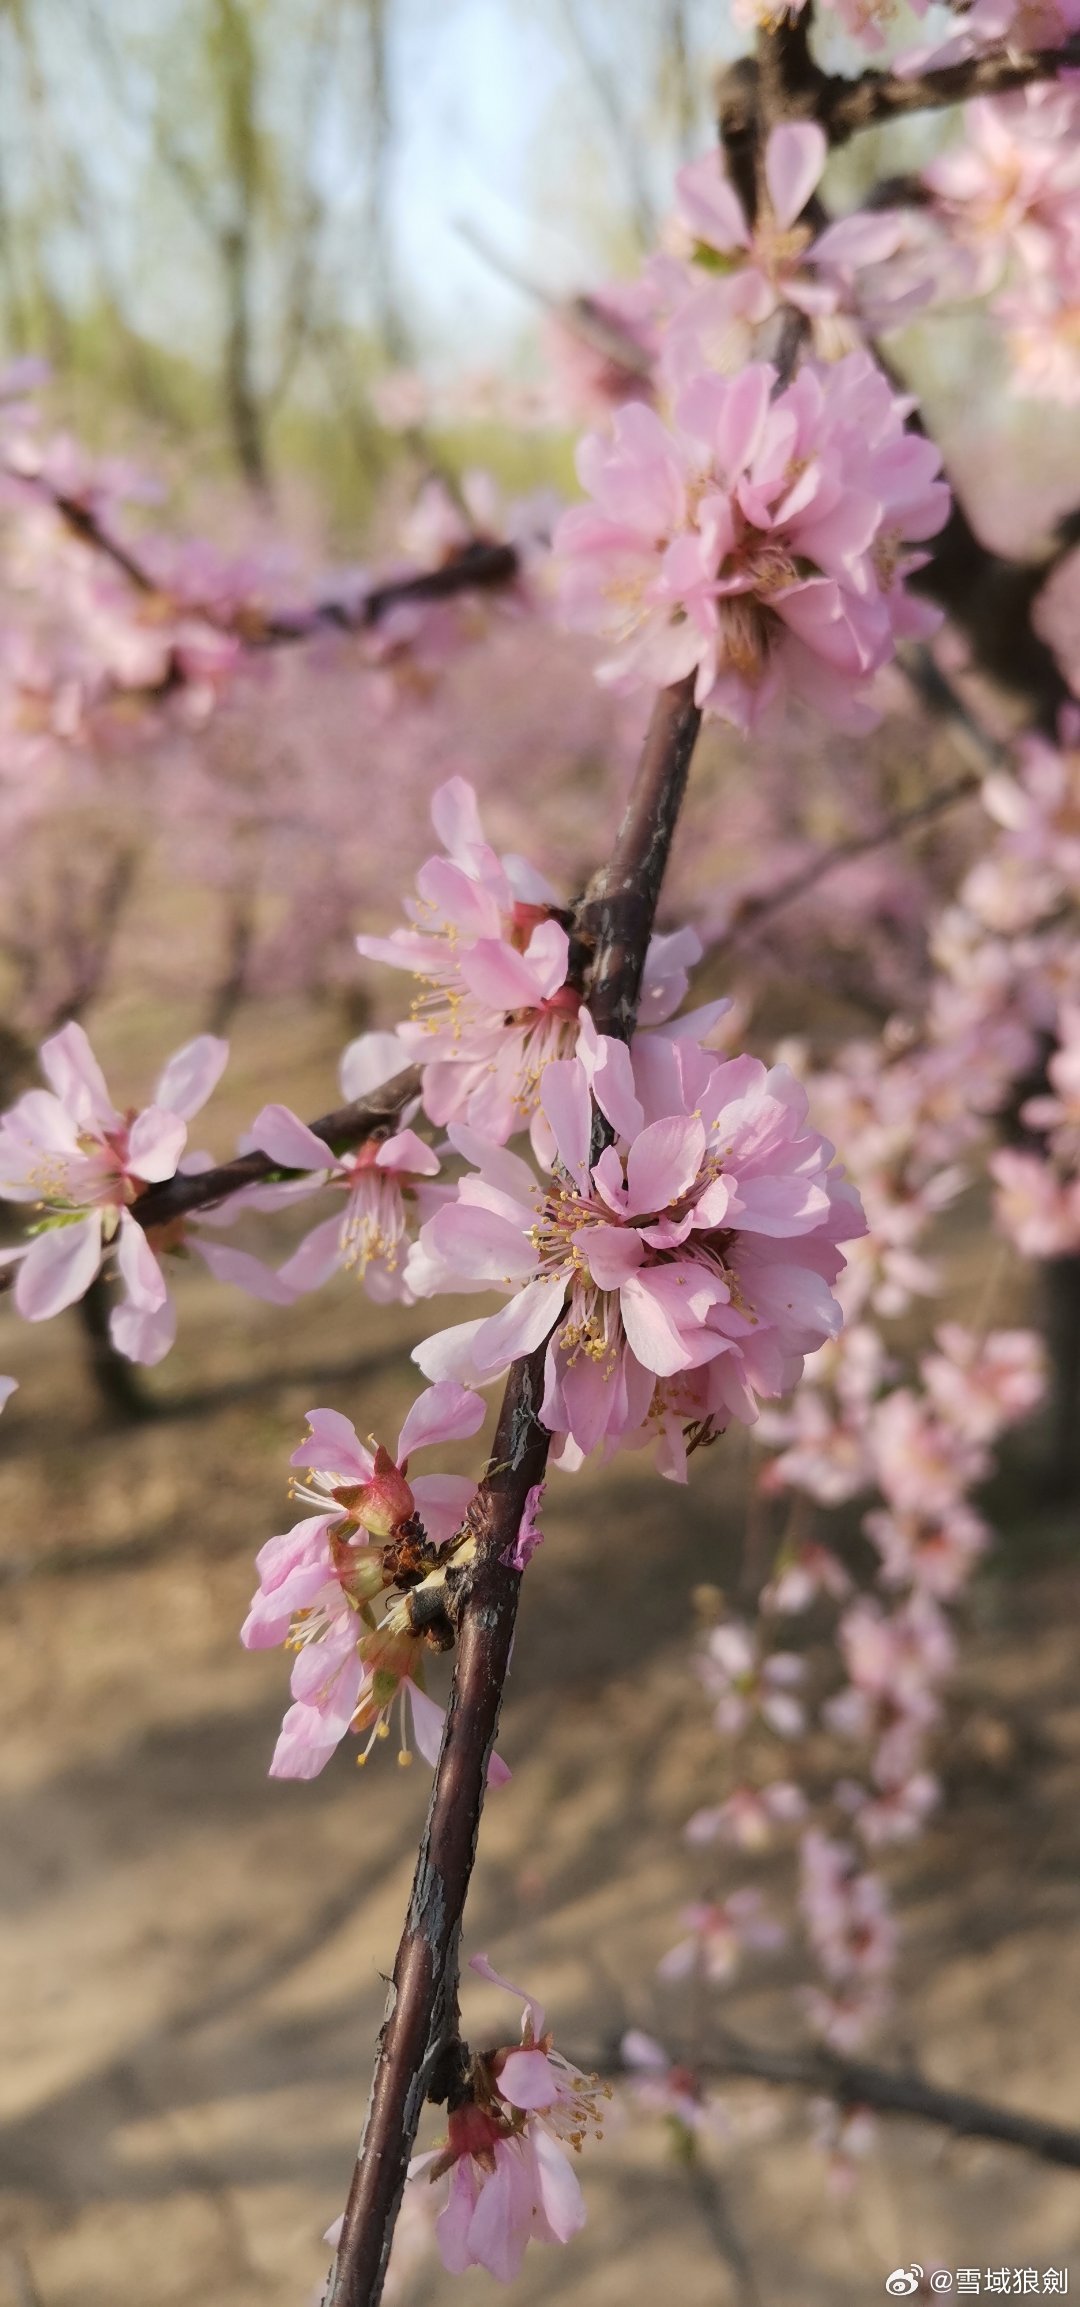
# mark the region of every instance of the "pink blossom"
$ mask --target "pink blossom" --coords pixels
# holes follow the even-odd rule
[[[484,1955],[469,1964],[478,1974],[520,1998],[524,2005],[520,2046],[503,2046],[472,2059],[468,2097],[450,2111],[447,2145],[413,2159],[409,2177],[450,2178],[449,2196],[434,2228],[444,2265],[452,2274],[480,2265],[502,2282],[517,2276],[529,2240],[566,2243],[585,2223],[585,2206],[566,2148],[578,2151],[591,2130],[600,2136],[606,2090],[555,2052],[540,2005],[494,1971]]]
[[[873,320],[883,326],[928,298],[932,285],[924,262],[919,273],[899,276],[890,295],[887,285],[887,267],[913,240],[911,221],[902,212],[884,210],[839,219],[815,237],[814,227],[799,222],[819,182],[827,160],[827,140],[818,123],[785,121],[771,129],[765,148],[766,199],[752,228],[717,148],[678,172],[676,217],[668,235],[674,248],[696,263],[698,282],[676,302],[661,342],[662,368],[669,386],[676,390],[705,368],[718,367],[730,372],[752,358],[756,334],[783,301],[798,308],[813,322],[822,352],[851,349],[854,332],[838,323],[837,315],[862,307],[861,275],[872,267],[876,286]]]
[[[697,703],[744,728],[788,690],[853,725],[851,699],[891,654],[898,634],[926,633],[933,625],[903,588],[903,577],[922,562],[907,547],[936,533],[946,517],[948,498],[933,447],[903,429],[910,404],[897,399],[868,355],[858,352],[826,369],[807,363],[782,391],[770,366],[755,362],[733,377],[699,374],[678,398],[673,431],[650,409],[632,405],[615,418],[613,438],[588,435],[579,452],[579,475],[595,503],[568,511],[555,534],[565,621],[613,644],[599,677],[625,685],[672,683],[694,672]]]
[[[719,1986],[728,1983],[735,1974],[743,1948],[773,1951],[784,1943],[785,1930],[764,1912],[761,1894],[754,1888],[734,1891],[723,1902],[698,1902],[684,1909],[680,1918],[690,1934],[665,1953],[658,1966],[658,1976],[670,1982],[696,1974]]]
[[[928,1817],[941,1799],[940,1782],[926,1770],[919,1770],[872,1792],[853,1781],[840,1781],[834,1790],[834,1798],[853,1818],[857,1832],[871,1850],[911,1840],[921,1832]]]
[[[708,1632],[698,1670],[707,1693],[716,1701],[714,1719],[717,1729],[725,1736],[739,1735],[757,1714],[780,1736],[796,1737],[804,1726],[804,1709],[792,1693],[805,1676],[804,1661],[792,1653],[773,1652],[762,1657],[757,1632],[736,1621],[725,1621]]]
[[[417,898],[405,904],[414,927],[396,930],[389,938],[359,937],[360,953],[414,974],[425,989],[414,1002],[412,1018],[398,1029],[402,1061],[422,1064],[424,1110],[438,1126],[458,1119],[499,1145],[535,1117],[541,1080],[548,1063],[575,1050],[581,996],[566,983],[569,953],[566,915],[547,882],[519,856],[497,857],[484,840],[472,787],[456,777],[436,792],[431,815],[447,854],[428,860],[417,876]],[[651,941],[639,1014],[643,1026],[670,1020],[685,995],[688,969],[701,955],[700,940],[685,929]],[[704,1014],[713,1020],[727,1004],[716,1003]]]
[[[986,1473],[988,1460],[983,1445],[970,1434],[934,1416],[928,1405],[909,1388],[897,1388],[885,1395],[871,1413],[868,1435],[870,1456],[878,1482],[889,1504],[901,1512],[928,1513],[947,1511],[971,1485]]]
[[[800,1372],[802,1355],[839,1326],[828,1285],[844,1262],[835,1243],[860,1231],[862,1220],[854,1196],[831,1165],[832,1146],[806,1126],[806,1096],[783,1067],[768,1072],[752,1057],[719,1062],[691,1041],[640,1036],[632,1053],[588,1028],[579,1059],[548,1064],[540,1104],[556,1145],[555,1176],[541,1185],[518,1157],[452,1130],[453,1141],[478,1165],[449,1204],[422,1228],[406,1277],[419,1296],[443,1289],[507,1289],[513,1294],[502,1312],[427,1339],[414,1355],[427,1375],[484,1380],[549,1339],[542,1419],[579,1454],[647,1427],[654,1399],[660,1410],[666,1467],[684,1474],[683,1426],[692,1425],[700,1440],[735,1416],[751,1422],[759,1396],[785,1393]],[[595,1163],[590,1160],[590,1084],[616,1135]]]
[[[920,1376],[941,1416],[975,1444],[993,1439],[1003,1427],[1026,1418],[1038,1405],[1045,1390],[1045,1353],[1040,1338],[1030,1330],[995,1330],[980,1339],[958,1322],[942,1323],[935,1332],[936,1352],[921,1358]]]
[[[988,1546],[991,1534],[983,1518],[961,1498],[932,1509],[876,1510],[864,1515],[862,1526],[881,1556],[881,1580],[888,1587],[912,1586],[941,1600],[952,1600],[964,1587],[974,1566]]]
[[[800,1823],[806,1811],[806,1797],[792,1781],[776,1780],[762,1788],[738,1787],[721,1805],[700,1809],[691,1816],[685,1829],[686,1838],[693,1846],[701,1846],[718,1839],[726,1841],[745,1851],[762,1851],[771,1845],[777,1827]]]
[[[997,1190],[995,1201],[995,1221],[1023,1254],[1040,1259],[1070,1253],[1080,1248],[1080,1185],[1076,1180],[1060,1181],[1051,1165],[1039,1155],[1005,1147],[991,1156],[987,1166]]]
[[[338,1270],[357,1274],[369,1296],[381,1303],[410,1299],[403,1275],[411,1219],[429,1217],[449,1190],[429,1184],[441,1168],[437,1154],[408,1126],[382,1139],[373,1138],[338,1157],[286,1106],[275,1104],[263,1107],[251,1128],[250,1141],[283,1168],[309,1173],[311,1190],[328,1187],[345,1196],[345,1211],[317,1224],[281,1268],[279,1278],[294,1294],[316,1289]],[[378,1075],[350,1093],[362,1096],[409,1062],[407,1053],[388,1035],[363,1037],[373,1044],[393,1043],[395,1055],[365,1069]],[[360,1077],[360,1047],[355,1043],[347,1054],[349,1080],[355,1084]],[[262,1193],[263,1206],[274,1206],[274,1187]]]
[[[82,1027],[70,1023],[43,1045],[40,1062],[51,1088],[27,1092],[0,1121],[0,1198],[34,1204],[44,1213],[28,1245],[0,1254],[0,1262],[20,1265],[14,1293],[17,1310],[30,1321],[48,1318],[81,1298],[97,1274],[105,1251],[113,1246],[126,1301],[113,1312],[112,1329],[120,1349],[141,1360],[156,1360],[172,1340],[172,1319],[167,1286],[154,1249],[131,1209],[149,1187],[175,1176],[187,1141],[186,1124],[210,1095],[227,1062],[228,1044],[205,1034],[177,1051],[164,1067],[149,1107],[120,1112],[112,1105],[102,1074]]]
[[[620,2046],[622,2059],[630,2074],[633,2099],[644,2111],[678,2123],[686,2131],[716,2140],[730,2138],[731,2122],[721,2101],[708,2095],[700,2078],[689,2068],[672,2060],[656,2039],[636,2028],[626,2031]]]
[[[240,1635],[247,1648],[266,1648],[288,1640],[298,1651],[291,1678],[294,1703],[287,1712],[271,1767],[272,1776],[316,1776],[348,1730],[370,1733],[365,1755],[376,1737],[386,1736],[390,1709],[400,1697],[402,1708],[401,1754],[409,1755],[403,1708],[408,1701],[416,1744],[426,1759],[435,1761],[441,1736],[442,1712],[425,1694],[422,1684],[423,1644],[407,1631],[375,1620],[373,1606],[393,1583],[394,1569],[371,1536],[385,1541],[419,1514],[431,1545],[444,1545],[460,1526],[476,1486],[465,1477],[430,1475],[406,1479],[410,1451],[473,1435],[484,1418],[484,1402],[452,1382],[430,1387],[412,1406],[401,1429],[394,1457],[360,1443],[350,1422],[335,1410],[311,1410],[308,1439],[293,1454],[292,1464],[306,1469],[307,1479],[292,1486],[295,1498],[316,1511],[259,1550],[259,1585]]]
[[[872,1998],[889,1975],[895,1962],[896,1933],[883,1884],[877,1876],[860,1870],[853,1848],[812,1829],[803,1836],[799,1902],[810,1945],[830,1988],[861,1995],[868,1988]],[[819,2005],[814,2016],[828,2039],[836,2040],[837,2014]],[[875,2008],[872,2000],[866,2016]]]

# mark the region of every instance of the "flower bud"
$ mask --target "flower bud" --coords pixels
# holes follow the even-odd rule
[[[376,1448],[373,1478],[361,1487],[350,1507],[353,1516],[374,1538],[389,1539],[400,1526],[411,1518],[415,1511],[415,1500],[407,1480],[383,1446]]]

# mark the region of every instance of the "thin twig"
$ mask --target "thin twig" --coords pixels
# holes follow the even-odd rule
[[[815,2048],[786,2052],[746,2041],[724,2030],[717,2055],[692,2067],[704,2079],[747,2078],[816,2092],[845,2104],[934,2123],[960,2136],[977,2137],[1020,2148],[1044,2160],[1080,2171],[1080,2130],[934,2084],[917,2072],[898,2071]]]
[[[551,1437],[540,1421],[546,1343],[510,1372],[488,1472],[469,1516],[476,1548],[454,1606],[458,1642],[454,1679],[404,1933],[398,1950],[364,2129],[327,2296],[327,2307],[377,2307],[413,2142],[425,2098],[439,2085],[456,2020],[458,1937],[474,1861],[489,1758],[494,1743],[522,1576],[509,1559],[530,1489],[543,1478]],[[576,940],[590,958],[586,987],[598,1030],[627,1040],[633,1029],[645,956],[700,720],[690,679],[660,693],[653,714],[631,796],[609,863],[595,879],[577,912]]]
[[[263,1153],[253,1151],[207,1171],[177,1175],[162,1184],[152,1187],[132,1205],[132,1214],[146,1230],[161,1228],[198,1210],[214,1206],[247,1187],[290,1173]],[[367,1097],[314,1120],[308,1125],[316,1136],[326,1141],[329,1156],[365,1142],[380,1133],[389,1134],[398,1114],[420,1091],[420,1070],[407,1067]]]

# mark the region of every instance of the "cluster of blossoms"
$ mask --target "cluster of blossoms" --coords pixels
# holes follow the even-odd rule
[[[676,397],[670,423],[638,403],[617,414],[611,436],[590,435],[579,448],[578,472],[595,505],[565,513],[556,533],[563,613],[574,626],[600,635],[612,648],[599,673],[611,681],[664,685],[694,673],[697,704],[745,729],[788,695],[805,699],[840,727],[866,727],[865,691],[870,678],[893,655],[897,639],[933,632],[938,615],[907,591],[904,580],[927,557],[911,550],[941,529],[949,506],[935,448],[903,427],[910,404],[897,397],[867,354],[856,351],[831,366],[805,363],[787,386],[768,362],[752,362],[733,376],[698,374]]]
[[[394,1707],[400,1719],[399,1760],[411,1759],[406,1706],[417,1748],[430,1763],[437,1759],[444,1713],[424,1691],[424,1657],[454,1640],[442,1607],[418,1631],[400,1600],[440,1573],[442,1552],[464,1524],[476,1485],[465,1477],[435,1474],[406,1479],[411,1452],[476,1435],[486,1409],[480,1397],[451,1382],[431,1387],[415,1401],[402,1426],[393,1458],[382,1445],[364,1446],[347,1418],[328,1408],[308,1413],[309,1433],[291,1460],[307,1477],[292,1486],[297,1502],[318,1510],[265,1544],[257,1558],[259,1585],[240,1636],[249,1649],[287,1644],[297,1652],[291,1678],[292,1698],[271,1763],[271,1776],[309,1778],[319,1774],[347,1732],[366,1736],[362,1762],[377,1739],[388,1737]]]
[[[228,1055],[219,1036],[202,1034],[171,1058],[144,1110],[116,1110],[81,1026],[67,1024],[41,1051],[48,1089],[27,1091],[0,1120],[0,1197],[34,1211],[29,1240],[0,1252],[19,1315],[36,1322],[74,1304],[105,1270],[122,1285],[110,1332],[123,1354],[155,1363],[176,1332],[165,1261],[193,1250],[215,1274],[283,1306],[344,1270],[380,1302],[466,1292],[504,1303],[423,1339],[414,1356],[427,1381],[390,1452],[323,1407],[293,1457],[301,1520],[263,1545],[243,1643],[292,1650],[291,1698],[270,1767],[277,1778],[314,1778],[347,1736],[437,1761],[445,1723],[425,1672],[455,1640],[455,1597],[476,1545],[470,1476],[411,1473],[413,1452],[475,1438],[487,1413],[480,1389],[525,1355],[543,1355],[542,1418],[559,1468],[652,1445],[660,1472],[684,1483],[691,1453],[735,1422],[756,1426],[773,1453],[754,1505],[795,1500],[753,1624],[722,1616],[702,1641],[698,1670],[724,1750],[724,1784],[687,1827],[690,1845],[747,1860],[788,1834],[798,1843],[799,1911],[817,1979],[803,2003],[815,2031],[845,2052],[885,2013],[896,1937],[884,1884],[867,1859],[915,1834],[939,1798],[931,1748],[954,1648],[950,1616],[991,1536],[972,1500],[1000,1432],[1038,1402],[1043,1375],[1030,1333],[944,1321],[912,1371],[876,1327],[939,1286],[928,1234],[1003,1114],[1028,1138],[989,1157],[1003,1232],[1038,1256],[1080,1248],[1080,974],[1063,910],[1080,894],[1078,722],[1068,715],[1058,745],[1032,737],[984,793],[998,833],[936,932],[926,1013],[811,1077],[714,1046],[726,1001],[679,1015],[701,942],[689,929],[651,940],[632,1044],[596,1030],[572,910],[530,862],[489,846],[472,786],[456,775],[438,788],[431,813],[442,850],[421,865],[405,929],[356,939],[360,954],[419,981],[411,1017],[345,1051],[341,1090],[353,1101],[416,1068],[393,1121],[340,1153],[282,1103],[264,1104],[244,1141],[275,1173],[199,1220],[334,1200],[279,1271],[179,1220],[143,1225],[143,1196],[209,1163],[185,1141]],[[869,726],[874,677],[937,618],[907,587],[949,512],[939,459],[865,341],[958,280],[992,297],[1031,389],[1075,398],[1080,216],[1076,93],[1066,85],[973,110],[966,144],[927,171],[932,219],[886,209],[826,225],[807,221],[828,154],[820,128],[786,122],[767,140],[760,213],[751,219],[715,155],[682,170],[667,245],[610,308],[616,352],[599,395],[625,401],[580,447],[578,470],[588,498],[559,522],[555,556],[561,616],[608,649],[600,679],[627,690],[691,680],[701,710],[745,730],[792,698],[843,730]],[[265,571],[230,572],[148,545],[137,581],[102,540],[126,486],[9,440],[3,484],[47,562],[64,518],[62,621],[85,649],[23,651],[8,669],[24,769],[54,746],[86,744],[118,698],[185,696],[189,718],[206,718],[269,627],[314,634],[327,619],[317,603],[289,611]],[[446,2267],[513,2278],[529,2240],[567,2242],[585,2215],[569,2155],[600,2122],[598,2086],[554,2052],[539,2005],[523,1994],[522,2043],[463,2057],[444,2144],[416,2162],[412,2176],[450,2180],[436,2232]],[[755,1885],[724,1880],[687,1908],[660,1975],[726,1988],[747,1952],[784,1939]],[[409,542],[427,570],[500,533],[529,564],[546,517],[517,529],[473,489],[464,514],[437,488],[423,493]],[[363,662],[381,701],[452,649],[452,615],[410,598],[379,620]],[[625,2045],[640,2091],[694,2138],[720,2121],[709,2095],[648,2036]],[[776,1636],[810,1607],[828,1610],[843,1682],[819,1690],[808,1655]],[[868,1580],[820,1538],[813,1514],[857,1499],[874,1561]],[[791,1760],[805,1735],[842,1750],[844,1774],[811,1803]],[[958,44],[1018,34],[1016,0],[975,0]],[[537,1485],[504,1562],[523,1570],[539,1541]],[[837,0],[838,19],[874,44],[882,10]],[[772,24],[799,13],[798,0],[745,0],[743,19]],[[369,587],[359,576],[334,621],[362,628]],[[1045,0],[1046,39],[1070,30],[1072,7]],[[1015,1093],[1042,1049],[1050,1052],[1038,1092]]]
[[[972,103],[966,110],[964,143],[941,154],[923,173],[937,216],[969,264],[971,292],[991,296],[991,312],[1002,327],[1018,390],[1032,397],[1073,405],[1080,399],[1080,100],[1074,87],[1064,83],[1021,90],[1012,96]]]
[[[124,1290],[109,1319],[116,1348],[131,1359],[153,1364],[168,1351],[175,1337],[176,1315],[161,1257],[188,1249],[197,1253],[217,1279],[234,1283],[274,1302],[288,1302],[291,1294],[249,1254],[206,1239],[180,1222],[159,1230],[144,1230],[132,1212],[151,1185],[209,1166],[209,1157],[185,1152],[188,1122],[206,1102],[227,1063],[228,1044],[207,1034],[184,1046],[166,1063],[148,1107],[121,1112],[113,1106],[101,1071],[82,1028],[71,1023],[42,1047],[40,1063],[51,1088],[27,1092],[0,1120],[0,1198],[40,1210],[25,1244],[0,1251],[0,1266],[16,1266],[15,1309],[31,1322],[50,1318],[85,1295],[109,1256]]]
[[[449,2174],[448,2198],[436,2221],[436,2234],[444,2265],[453,2273],[479,2265],[503,2282],[514,2279],[529,2240],[564,2243],[585,2224],[585,2206],[569,2154],[578,2153],[588,2136],[602,2137],[604,2103],[611,2090],[572,2065],[555,2049],[538,2002],[495,1972],[483,1955],[470,1962],[472,1971],[518,1998],[523,2006],[520,2043],[473,2056],[459,2097],[451,2103],[446,2144],[413,2159],[409,2179],[433,2182]]]

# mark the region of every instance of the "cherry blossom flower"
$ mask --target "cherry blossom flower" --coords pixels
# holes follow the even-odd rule
[[[566,2243],[585,2223],[585,2205],[566,2148],[579,2151],[589,2133],[602,2134],[603,2100],[610,2092],[572,2066],[553,2047],[540,2004],[495,1972],[486,1957],[476,1956],[469,1965],[479,1975],[521,1999],[524,2006],[520,2047],[506,2045],[471,2060],[466,2097],[450,2111],[447,2144],[413,2159],[409,2177],[450,2178],[448,2199],[434,2226],[444,2267],[457,2274],[476,2264],[504,2282],[517,2276],[529,2240]]]
[[[310,1172],[312,1190],[327,1186],[345,1195],[345,1210],[317,1225],[280,1269],[279,1278],[294,1294],[319,1288],[336,1270],[354,1273],[376,1302],[410,1301],[403,1273],[411,1218],[429,1216],[450,1190],[429,1185],[440,1169],[439,1156],[409,1126],[337,1156],[287,1106],[264,1106],[251,1128],[251,1142],[283,1168]],[[272,1206],[274,1190],[271,1186],[262,1196],[263,1206]]]
[[[715,2141],[730,2138],[732,2123],[721,2100],[707,2092],[701,2079],[688,2066],[672,2061],[660,2043],[640,2029],[627,2030],[619,2048],[629,2075],[633,2099],[643,2110],[680,2125],[683,2130]]]
[[[995,1198],[995,1221],[1024,1255],[1040,1259],[1071,1253],[1080,1247],[1080,1181],[1059,1179],[1050,1163],[1037,1154],[1004,1147],[990,1157],[988,1168],[997,1190]]]
[[[932,294],[932,280],[925,258],[925,230],[918,236],[922,263],[890,273],[890,264],[917,239],[911,218],[898,211],[863,212],[831,223],[821,234],[800,220],[821,178],[828,156],[827,140],[818,123],[786,121],[771,129],[763,156],[768,197],[752,227],[717,148],[678,172],[676,214],[668,233],[672,248],[691,262],[690,285],[671,311],[660,344],[662,372],[673,391],[710,366],[730,372],[751,360],[757,333],[782,302],[800,309],[814,325],[814,348],[827,358],[852,349],[857,335],[839,316],[860,313],[875,329],[895,323]],[[867,309],[863,280],[872,273],[871,308]]]
[[[715,1701],[714,1722],[723,1736],[739,1735],[758,1714],[780,1737],[795,1737],[804,1729],[804,1707],[791,1693],[805,1678],[805,1662],[793,1653],[774,1652],[761,1656],[759,1632],[736,1621],[725,1621],[710,1630],[697,1666],[706,1691]]]
[[[0,1120],[0,1198],[35,1205],[44,1213],[27,1245],[0,1253],[0,1263],[19,1265],[14,1294],[16,1308],[27,1320],[45,1320],[81,1298],[97,1275],[105,1252],[113,1247],[126,1301],[111,1316],[114,1342],[134,1359],[155,1361],[172,1341],[174,1323],[166,1282],[153,1246],[131,1210],[149,1186],[175,1176],[185,1150],[188,1120],[198,1112],[220,1077],[228,1057],[228,1043],[205,1034],[178,1050],[164,1067],[149,1107],[121,1112],[112,1105],[102,1073],[82,1027],[70,1023],[43,1045],[40,1061],[50,1089],[29,1091]]]
[[[958,1322],[940,1324],[935,1333],[936,1352],[924,1356],[919,1363],[921,1378],[939,1413],[960,1433],[977,1444],[993,1439],[1003,1427],[1026,1417],[1039,1403],[1046,1388],[1045,1353],[1037,1333],[1026,1330],[995,1330],[980,1339]]]
[[[414,1001],[412,1018],[398,1029],[402,1063],[422,1064],[424,1110],[438,1126],[458,1119],[498,1145],[535,1117],[540,1082],[549,1061],[572,1054],[577,1042],[581,995],[566,983],[569,955],[568,919],[549,884],[518,856],[498,858],[484,840],[473,789],[460,777],[439,788],[432,805],[432,819],[447,854],[428,860],[417,876],[417,898],[405,904],[414,927],[394,931],[387,939],[363,935],[356,941],[361,954],[413,973],[427,989]],[[639,1013],[642,1026],[667,1023],[686,994],[688,968],[701,956],[700,940],[690,930],[651,940]],[[682,1021],[679,1031],[701,1030],[728,1006],[725,1001]],[[538,1151],[549,1151],[549,1140],[542,1135]]]
[[[806,1812],[806,1797],[792,1781],[776,1780],[761,1788],[739,1787],[720,1805],[700,1809],[691,1816],[685,1828],[686,1839],[695,1847],[720,1839],[744,1851],[763,1851],[772,1845],[777,1827],[800,1824]]]
[[[670,684],[694,672],[697,704],[747,729],[787,691],[817,705],[841,726],[867,726],[864,690],[869,676],[891,656],[897,636],[930,632],[936,620],[904,590],[903,579],[924,558],[907,551],[942,527],[949,506],[936,449],[903,428],[911,404],[897,398],[867,354],[856,353],[828,368],[805,363],[784,390],[768,363],[752,363],[733,377],[700,374],[678,397],[671,431],[651,409],[633,405],[616,416],[612,437],[587,435],[578,453],[579,476],[595,503],[565,513],[555,535],[563,618],[613,644],[598,676],[619,685]]]
[[[832,1164],[832,1147],[806,1125],[806,1095],[784,1068],[767,1070],[751,1056],[720,1062],[688,1040],[639,1037],[633,1052],[589,1030],[582,1059],[548,1064],[540,1104],[556,1145],[555,1177],[540,1185],[520,1158],[452,1129],[451,1138],[477,1165],[451,1202],[422,1228],[406,1277],[419,1296],[443,1289],[504,1287],[515,1294],[499,1313],[428,1338],[414,1354],[425,1374],[482,1382],[549,1339],[542,1420],[573,1447],[568,1463],[605,1441],[648,1432],[651,1414],[662,1421],[667,1467],[685,1477],[681,1429],[689,1421],[700,1438],[736,1417],[752,1422],[758,1394],[780,1395],[794,1382],[804,1353],[840,1325],[828,1287],[843,1262],[836,1243],[859,1232],[863,1221],[854,1196]],[[615,1139],[592,1163],[590,1083]],[[708,1366],[703,1386],[691,1399],[675,1377]]]
[[[412,1530],[415,1515],[422,1516],[423,1535],[432,1547],[444,1546],[461,1524],[476,1487],[465,1477],[430,1475],[406,1479],[410,1452],[474,1434],[485,1416],[483,1400],[452,1382],[431,1387],[412,1405],[400,1432],[395,1455],[360,1443],[349,1420],[330,1408],[310,1411],[308,1439],[293,1453],[292,1464],[306,1470],[307,1480],[294,1484],[293,1495],[316,1512],[265,1544],[257,1558],[259,1585],[240,1635],[247,1648],[266,1648],[288,1640],[297,1651],[291,1682],[293,1696],[271,1764],[271,1776],[316,1776],[347,1732],[369,1733],[366,1755],[375,1739],[387,1735],[390,1709],[400,1699],[402,1712],[401,1754],[409,1755],[403,1708],[409,1705],[416,1744],[426,1760],[436,1760],[443,1714],[422,1688],[424,1642],[407,1631],[376,1623],[373,1606],[395,1582],[396,1564],[384,1550],[386,1541]]]
[[[832,1992],[811,1989],[803,1997],[809,2018],[827,2042],[839,2049],[852,2049],[881,2015],[885,2006],[885,1984],[895,1963],[896,1933],[883,1884],[876,1875],[860,1870],[852,1846],[840,1843],[812,1829],[802,1839],[799,1903],[810,1945]]]
[[[786,1932],[764,1912],[761,1894],[755,1888],[744,1888],[717,1902],[698,1902],[684,1909],[680,1918],[689,1933],[666,1953],[658,1965],[658,1975],[669,1983],[697,1973],[715,1985],[726,1985],[736,1972],[743,1948],[773,1951],[784,1943]]]

